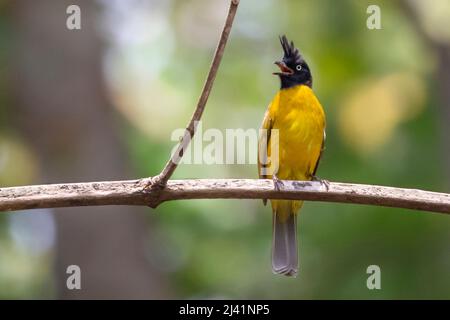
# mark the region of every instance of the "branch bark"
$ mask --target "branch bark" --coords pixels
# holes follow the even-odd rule
[[[318,181],[283,181],[283,189],[278,191],[274,189],[273,180],[251,179],[209,179],[187,180],[169,180],[164,189],[157,191],[160,193],[156,204],[152,194],[155,190],[151,188],[145,189],[146,179],[139,180],[115,181],[64,184],[42,185],[4,188],[0,188],[0,211],[8,211],[39,208],[114,205],[147,205],[156,206],[165,201],[188,199],[288,199],[348,203],[394,207],[435,212],[450,214],[450,194],[413,189],[406,189],[382,186],[355,184],[331,182],[328,189]]]

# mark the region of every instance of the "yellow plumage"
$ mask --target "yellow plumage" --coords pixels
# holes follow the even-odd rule
[[[277,177],[284,180],[311,180],[313,174],[321,152],[324,138],[325,120],[325,115],[322,107],[320,103],[313,93],[312,89],[305,85],[299,85],[287,89],[283,89],[278,92],[269,106],[264,118],[262,128],[267,130],[278,129],[279,135],[278,147],[279,153],[279,166]],[[272,141],[268,140],[267,153],[270,159],[271,155],[271,143],[277,143]],[[272,205],[276,205],[277,201],[273,200]],[[266,178],[273,178],[269,174]]]
[[[261,143],[267,143],[267,154],[273,165],[272,149],[271,144],[278,144],[279,152],[277,178],[281,180],[311,180],[314,174],[323,148],[325,124],[325,114],[320,103],[309,86],[305,85],[297,85],[289,88],[282,89],[278,92],[269,106],[263,121],[262,128],[269,130],[278,129],[278,141],[271,141],[273,135],[266,141],[260,139],[260,148],[264,147]],[[291,248],[282,250],[291,250],[291,257],[281,257],[281,261],[286,260],[292,265],[288,266],[277,266],[276,257],[273,257],[273,267],[275,272],[290,275],[295,275],[297,271],[296,216],[303,202],[287,200],[271,200],[272,209],[274,216],[274,247],[278,246],[275,238],[276,234],[275,229],[277,224],[279,228],[294,228],[294,230],[282,230],[282,236],[287,238],[279,241],[291,242]],[[260,174],[261,178],[272,178],[271,174],[264,175]],[[261,173],[262,165],[260,161],[259,167]],[[294,226],[282,226],[289,223]],[[296,247],[293,253],[292,246]]]

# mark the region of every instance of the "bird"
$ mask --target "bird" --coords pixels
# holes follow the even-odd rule
[[[259,178],[264,179],[272,179],[276,190],[283,189],[282,180],[297,180],[306,181],[317,180],[327,185],[328,181],[317,178],[316,173],[320,159],[324,150],[326,122],[324,109],[312,89],[312,77],[310,68],[298,49],[294,45],[293,41],[289,42],[286,36],[282,34],[279,38],[283,51],[283,59],[274,62],[280,70],[272,73],[280,78],[280,88],[269,105],[265,113],[260,132],[258,143],[258,162]],[[273,214],[272,241],[272,269],[274,273],[294,277],[298,274],[297,216],[304,202],[299,200],[284,200],[270,199]],[[263,199],[265,205],[268,199]]]

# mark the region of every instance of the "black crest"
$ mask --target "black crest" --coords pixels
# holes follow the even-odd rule
[[[298,50],[295,46],[292,40],[289,44],[289,42],[286,36],[284,35],[283,35],[279,37],[284,53],[284,55],[283,60],[287,63],[297,64],[301,64],[304,61]]]

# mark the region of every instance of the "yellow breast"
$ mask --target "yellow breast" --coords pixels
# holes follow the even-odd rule
[[[274,99],[269,110],[269,115],[272,120],[272,129],[278,129],[279,139],[279,143],[278,148],[279,152],[278,177],[281,179],[304,180],[310,180],[320,154],[324,137],[325,121],[325,117],[323,109],[310,87],[303,85],[280,90]]]

